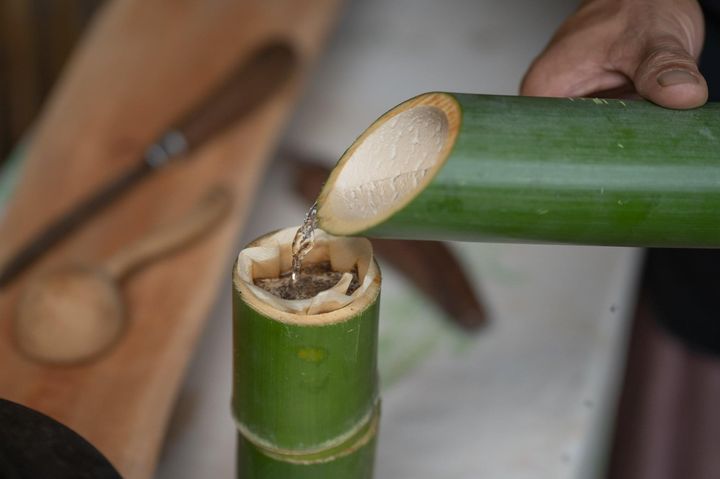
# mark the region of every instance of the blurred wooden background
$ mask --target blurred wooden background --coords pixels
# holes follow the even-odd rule
[[[101,4],[103,0],[0,0],[0,164],[4,161],[11,149],[25,132],[39,111],[43,101],[59,76],[72,49],[92,15]]]

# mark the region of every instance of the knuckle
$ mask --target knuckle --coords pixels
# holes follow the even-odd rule
[[[642,57],[641,61],[637,66],[636,72],[634,76],[641,81],[654,76],[663,71],[675,69],[682,70],[687,70],[697,72],[697,64],[695,59],[682,47],[675,42],[660,42],[647,49]]]
[[[644,63],[650,66],[663,68],[667,66],[675,65],[687,67],[688,66],[695,66],[695,61],[683,48],[676,45],[664,45],[660,44],[653,47],[646,52]]]

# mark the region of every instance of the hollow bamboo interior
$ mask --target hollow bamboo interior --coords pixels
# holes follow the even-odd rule
[[[332,172],[318,199],[318,220],[324,230],[340,235],[354,234],[368,229],[391,218],[409,204],[418,193],[428,186],[448,158],[457,137],[461,123],[462,113],[459,103],[450,95],[443,93],[428,93],[402,103],[379,118],[345,152]]]

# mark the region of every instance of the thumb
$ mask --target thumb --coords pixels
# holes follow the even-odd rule
[[[687,109],[701,106],[707,101],[708,93],[706,81],[698,69],[696,60],[676,38],[666,38],[651,45],[637,57],[637,66],[634,72],[627,72],[632,79],[636,90],[643,97],[661,106],[676,109]]]

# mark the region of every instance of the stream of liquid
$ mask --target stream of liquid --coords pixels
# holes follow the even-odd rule
[[[292,267],[290,271],[283,273],[277,278],[264,278],[255,280],[255,285],[283,299],[293,300],[310,298],[336,285],[343,276],[343,272],[333,271],[329,261],[322,262],[303,266],[303,259],[314,246],[314,238],[317,225],[317,206],[315,203],[307,213],[303,223],[297,231],[292,242]],[[357,267],[350,271],[352,279],[345,294],[351,295],[360,285]]]
[[[293,240],[292,247],[292,260],[291,281],[292,285],[297,283],[302,266],[302,260],[312,248],[314,244],[314,233],[317,226],[317,203],[314,203],[306,215],[303,223],[298,230]]]

